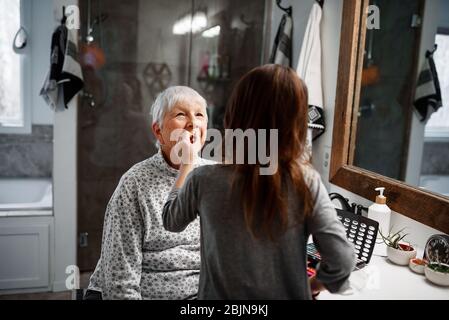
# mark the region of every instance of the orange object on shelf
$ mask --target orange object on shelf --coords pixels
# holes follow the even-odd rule
[[[316,275],[316,270],[314,268],[308,267],[307,268],[307,273],[308,277],[312,277]]]
[[[80,64],[84,67],[90,67],[96,70],[98,70],[103,67],[106,61],[104,52],[95,42],[90,44],[82,44],[80,52]]]
[[[373,85],[378,83],[380,79],[380,72],[378,67],[374,65],[372,65],[368,67],[363,69],[362,74],[361,85],[364,86]]]

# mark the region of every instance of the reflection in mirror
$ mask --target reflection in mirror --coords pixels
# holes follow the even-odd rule
[[[446,62],[449,58],[449,19],[444,13],[449,11],[449,1],[399,0],[373,0],[369,3],[378,7],[380,14],[380,29],[367,29],[362,70],[359,102],[354,113],[350,158],[350,162],[355,166],[429,190],[442,195],[449,196],[449,113],[449,69]],[[435,42],[438,50],[433,52]]]
[[[209,126],[218,129],[223,129],[223,118],[227,101],[237,80],[248,71],[261,64],[264,39],[264,23],[265,1],[255,0],[240,1],[236,6],[232,0],[194,0],[194,12],[205,12],[205,24],[196,32],[192,32],[192,40],[190,56],[189,81],[190,85],[206,98],[208,104]]]

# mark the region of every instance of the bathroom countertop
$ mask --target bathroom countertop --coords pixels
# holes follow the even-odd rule
[[[407,266],[401,266],[393,264],[385,257],[373,256],[369,264],[363,269],[353,272],[350,278],[351,285],[351,289],[342,294],[331,294],[328,292],[322,292],[318,297],[319,300],[430,300],[449,300],[449,287],[444,287],[435,285],[428,281],[424,275],[415,273]]]

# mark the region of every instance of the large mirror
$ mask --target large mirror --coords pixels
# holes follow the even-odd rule
[[[449,12],[449,0],[344,0],[344,6],[340,55],[339,75],[334,128],[331,182],[370,199],[374,198],[374,188],[381,185],[386,187],[390,194],[390,203],[394,210],[442,231],[449,232],[449,65],[449,17],[445,13]]]
[[[449,12],[449,1],[434,1],[425,8],[425,0],[373,0],[369,3],[379,8],[379,29],[373,28],[367,29],[365,42],[359,103],[357,111],[352,117],[357,117],[354,140],[354,165],[449,197],[449,140],[443,141],[449,131],[449,69],[447,63],[449,59],[449,19],[445,13]],[[424,10],[431,10],[437,2],[448,7],[446,11],[442,8],[433,14]],[[435,112],[430,105],[434,99],[442,101],[441,107]],[[434,89],[433,75],[437,75],[440,92]],[[433,61],[435,67],[434,74],[431,65]],[[432,23],[423,20],[432,18]],[[435,53],[433,43],[437,45]],[[431,110],[424,114],[426,108]]]

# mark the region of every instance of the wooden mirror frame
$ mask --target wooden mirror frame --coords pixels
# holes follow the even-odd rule
[[[354,106],[358,105],[360,93],[364,49],[366,32],[358,32],[366,29],[367,12],[368,0],[344,0],[340,44],[339,62],[332,144],[332,150],[330,170],[330,182],[373,202],[376,196],[375,187],[385,187],[389,207],[394,211],[445,233],[449,233],[449,198],[411,186],[405,183],[352,165],[354,148],[351,144],[355,137],[355,130],[350,129],[356,127],[357,117],[353,117]]]

